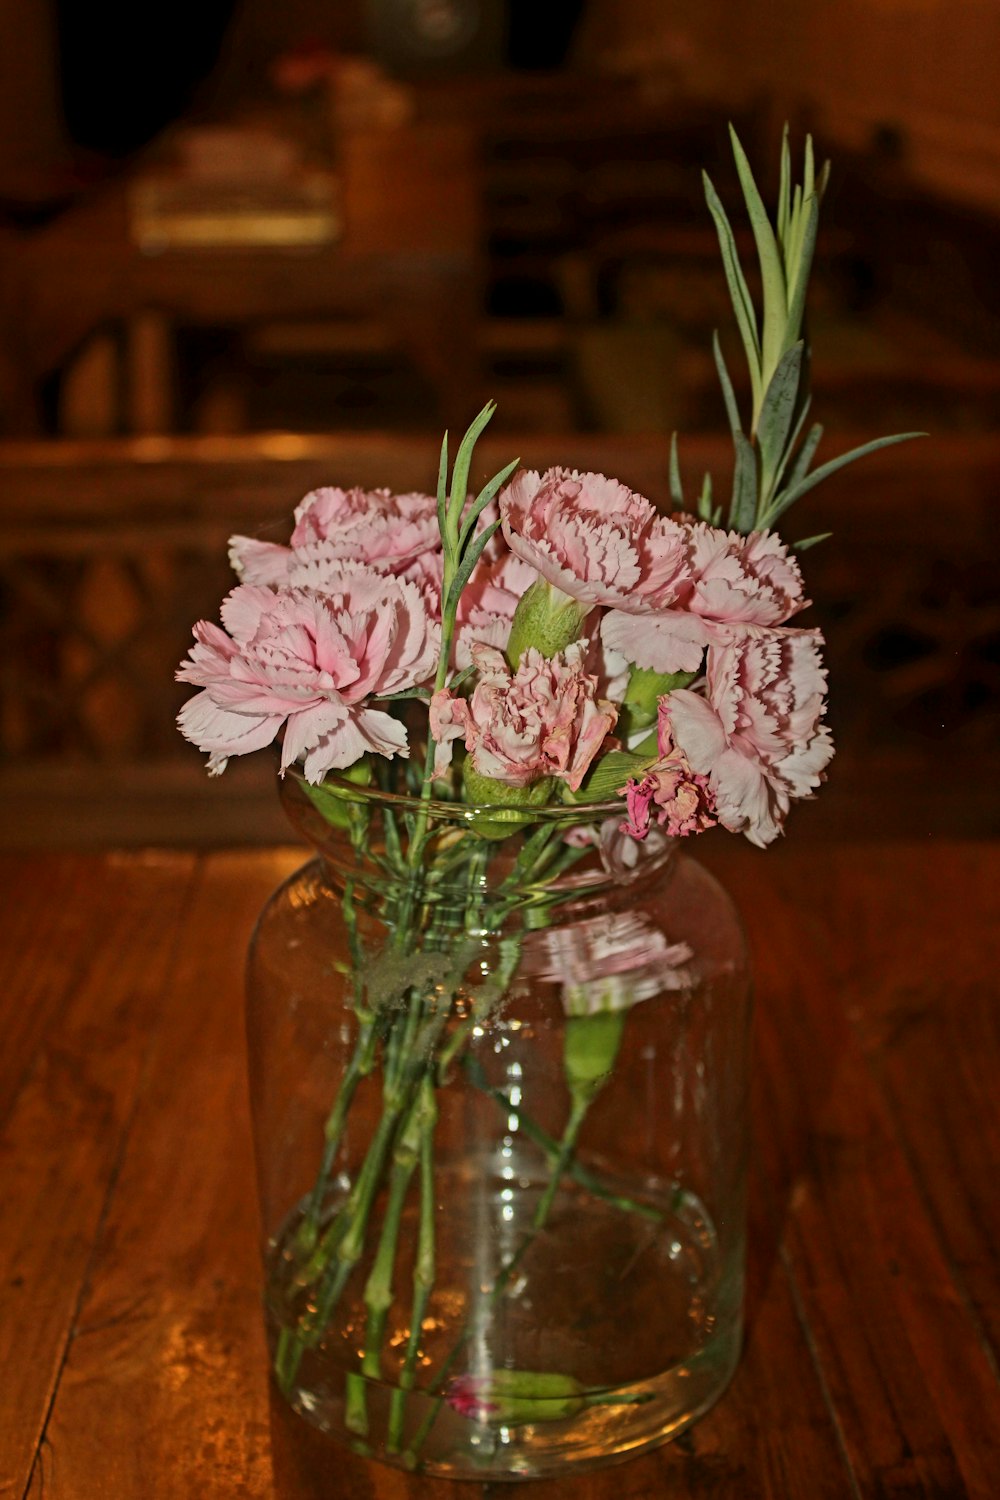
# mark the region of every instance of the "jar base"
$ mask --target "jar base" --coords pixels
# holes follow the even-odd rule
[[[515,1220],[511,1220],[509,1180],[481,1159],[444,1171],[438,1181],[451,1211],[443,1220],[439,1249],[454,1274],[439,1285],[424,1326],[420,1361],[408,1390],[399,1359],[409,1340],[407,1290],[417,1226],[404,1214],[395,1283],[400,1295],[386,1326],[379,1380],[362,1376],[358,1349],[365,1343],[364,1265],[345,1288],[336,1319],[319,1345],[302,1348],[283,1393],[290,1404],[311,1425],[373,1459],[435,1476],[487,1480],[541,1478],[622,1460],[665,1443],[687,1428],[720,1397],[737,1363],[741,1338],[741,1276],[719,1262],[716,1233],[699,1198],[675,1185],[612,1175],[597,1158],[590,1158],[587,1189],[567,1180],[560,1188],[544,1231],[526,1230],[547,1178],[520,1179]],[[292,1312],[302,1294],[288,1300],[289,1247],[298,1219],[289,1223],[269,1266],[268,1325],[273,1358],[295,1336]],[[491,1302],[488,1289],[514,1249],[527,1243],[507,1296]],[[481,1246],[496,1247],[497,1262],[463,1265],[458,1247],[478,1243],[466,1219],[470,1212],[478,1222]],[[570,1395],[532,1394],[532,1372],[567,1380]],[[504,1385],[514,1370],[528,1385]],[[595,1180],[607,1197],[594,1197]]]

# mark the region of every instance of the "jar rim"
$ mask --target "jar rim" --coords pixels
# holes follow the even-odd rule
[[[588,823],[597,818],[624,816],[626,810],[621,797],[598,802],[544,804],[537,806],[521,806],[509,803],[468,803],[389,792],[375,785],[360,785],[344,776],[327,772],[319,786],[332,787],[346,800],[361,804],[397,809],[401,812],[423,812],[435,820],[467,825],[478,819],[491,818],[511,823],[513,827],[545,823],[555,826]],[[298,765],[291,765],[279,774],[285,779],[292,779],[308,797],[307,787],[311,785]]]

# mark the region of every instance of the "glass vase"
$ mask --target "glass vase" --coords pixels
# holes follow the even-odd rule
[[[305,1420],[370,1456],[426,1473],[480,1479],[546,1476],[627,1456],[673,1438],[717,1400],[738,1361],[742,1320],[749,990],[743,931],[718,882],[654,829],[643,845],[620,834],[621,808],[524,811],[430,804],[342,783],[315,790],[289,775],[283,793],[293,820],[315,843],[318,855],[278,890],[263,910],[248,954],[251,1093],[265,1244],[266,1314],[273,1372],[282,1393]]]

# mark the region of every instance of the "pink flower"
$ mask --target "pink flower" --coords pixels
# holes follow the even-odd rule
[[[602,623],[602,638],[608,647],[622,652],[639,666],[661,672],[698,671],[706,646],[735,639],[750,626],[777,626],[806,606],[798,564],[776,534],[764,532],[744,536],[699,523],[687,524],[689,576],[665,609],[660,600],[649,601],[638,597],[609,612]]]
[[[559,590],[585,604],[628,607],[629,601],[656,599],[664,603],[672,599],[685,580],[688,542],[686,528],[671,518],[660,516],[648,500],[606,476],[554,468],[541,477],[534,471],[520,471],[499,495],[504,537],[513,551]]]
[[[230,562],[243,582],[280,586],[288,582],[296,551],[310,556],[320,543],[326,561],[359,562],[396,575],[422,555],[440,548],[435,498],[418,493],[396,495],[385,489],[371,491],[325,487],[309,493],[296,508],[290,548],[239,535],[230,539]]]
[[[617,711],[611,703],[596,698],[596,679],[584,669],[585,643],[575,643],[548,660],[532,647],[525,652],[514,675],[497,649],[477,643],[470,650],[480,678],[469,701],[442,690],[431,699],[430,730],[438,745],[434,774],[442,774],[451,760],[451,742],[462,736],[477,773],[510,786],[524,787],[544,777],[556,776],[575,790],[617,719]]]
[[[707,776],[719,822],[762,847],[771,842],[780,832],[792,799],[806,797],[819,786],[834,750],[829,732],[823,721],[826,673],[821,660],[822,635],[816,630],[755,630],[728,644],[708,648],[706,696],[682,689],[668,695],[666,711],[671,737],[697,775]]]
[[[659,703],[657,734],[659,759],[639,781],[631,777],[624,788],[629,820],[621,825],[621,830],[640,840],[646,838],[652,817],[672,837],[681,837],[704,831],[716,823],[714,799],[707,776],[694,771],[683,751],[674,744],[669,724],[669,696],[664,696]]]
[[[693,587],[683,606],[706,619],[726,625],[738,622],[762,625],[779,625],[807,606],[799,564],[775,532],[755,532],[745,536],[735,532],[725,532],[701,522],[691,526],[691,559]]]
[[[460,1415],[469,1420],[486,1420],[500,1410],[500,1404],[496,1401],[489,1399],[491,1394],[491,1383],[488,1377],[478,1377],[470,1374],[454,1377],[449,1386],[446,1399],[451,1407]]]
[[[183,707],[177,721],[184,735],[209,755],[209,772],[219,774],[230,757],[268,745],[284,728],[281,769],[301,759],[307,779],[316,784],[329,769],[345,769],[369,751],[389,757],[408,754],[405,729],[390,713],[365,705],[372,695],[402,691],[427,680],[436,669],[440,628],[429,618],[419,590],[411,583],[361,569],[327,580],[328,594],[304,589],[275,590],[253,585],[239,585],[222,604],[223,629],[204,621],[195,626],[196,643],[177,678],[203,688]]]

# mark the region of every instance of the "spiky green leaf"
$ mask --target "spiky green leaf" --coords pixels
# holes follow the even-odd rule
[[[734,128],[730,125],[731,143],[757,249],[762,278],[764,311],[761,341],[761,383],[765,388],[786,346],[787,305],[785,280],[781,257],[770,220],[756,185],[750,165]]]
[[[449,589],[445,609],[448,614],[453,614],[457,608],[460,595],[482,553],[489,541],[500,526],[499,519],[485,527],[471,543],[462,557],[459,567]]]
[[[761,456],[760,491],[757,504],[758,509],[764,510],[770,501],[780,466],[785,456],[799,398],[799,386],[805,345],[800,340],[786,351],[779,362],[766,392],[758,421],[757,439]]]
[[[873,440],[831,460],[803,478],[794,486],[789,486],[774,501],[760,524],[769,527],[794,503],[806,493],[844,467],[879,450],[926,435],[920,432],[910,432]]]
[[[437,511],[439,532],[443,540],[446,533],[448,457],[448,435],[447,431],[443,435],[439,461],[437,485]]]
[[[714,512],[712,483],[711,474],[706,471],[698,501],[697,512],[699,517],[711,524],[711,519]]]
[[[685,504],[679,463],[677,431],[674,431],[671,438],[669,469],[669,485],[671,500],[677,509],[683,509]]]
[[[713,333],[713,353],[723,395],[731,431],[735,433],[741,430],[741,425],[739,413],[734,391],[716,329]]]
[[[826,532],[817,534],[793,543],[792,547],[795,552],[803,552],[824,541],[830,538],[834,534],[831,532]]]
[[[757,462],[756,455],[747,438],[738,431],[734,434],[735,456],[733,487],[728,523],[730,528],[746,534],[754,528],[757,509]]]
[[[448,525],[450,534],[457,537],[460,518],[467,500],[468,478],[475,444],[495,412],[496,404],[490,400],[473,420],[462,439],[454,464],[448,507]]]
[[[755,313],[737,253],[734,236],[723,206],[707,173],[702,173],[706,200],[716,226],[727,282],[749,369],[755,408],[760,399],[761,387],[761,350]]]
[[[462,552],[482,513],[495,497],[520,464],[518,457],[496,474],[482,489],[464,517],[458,541],[459,552]]]

